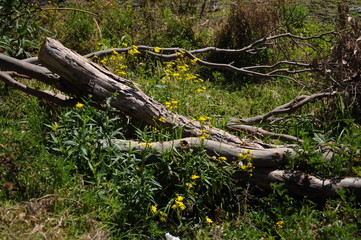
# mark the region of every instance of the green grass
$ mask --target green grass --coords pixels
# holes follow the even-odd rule
[[[83,107],[61,108],[0,85],[0,93],[3,103],[0,108],[0,239],[91,239],[96,236],[100,239],[163,239],[166,232],[187,239],[360,239],[360,203],[343,191],[337,200],[318,201],[294,196],[287,191],[282,184],[273,184],[268,192],[248,184],[240,185],[232,179],[232,174],[240,169],[232,163],[208,157],[203,151],[167,151],[154,158],[150,151],[140,152],[131,149],[127,152],[119,152],[115,145],[103,146],[97,140],[117,138],[133,140],[146,143],[179,138],[181,134],[152,128],[108,109],[102,112],[90,106],[91,100],[85,99],[86,103]],[[263,79],[243,81],[246,77],[235,77],[231,81],[226,74],[201,68],[183,57],[171,63],[162,60],[128,52],[97,61],[119,75],[135,81],[144,92],[174,111],[192,118],[209,117],[209,123],[216,127],[224,128],[231,117],[250,117],[267,112],[301,94],[307,94],[318,91],[318,87],[304,88],[291,80],[283,79]],[[76,11],[44,11],[39,21],[66,45],[82,53],[113,47],[120,47],[134,43],[151,44],[158,47],[175,46],[194,48],[211,43],[215,25],[200,24],[192,15],[198,8],[184,13],[180,4],[175,12],[166,2],[146,6],[142,11],[138,6],[118,5],[117,1],[109,1],[113,6],[101,7],[104,2],[73,1],[69,7],[79,7],[88,11],[96,11],[99,15],[95,22],[88,13]],[[289,169],[296,169],[323,177],[358,176],[360,167],[360,156],[361,134],[360,127],[346,112],[341,99],[332,103],[321,101],[304,107],[294,114],[275,124],[264,123],[259,125],[276,132],[290,134],[304,139],[305,143],[301,146],[305,151],[283,167]],[[317,151],[323,143],[331,147],[339,154],[330,162],[322,160]],[[308,33],[318,31],[318,25],[307,22],[295,29],[296,33]],[[173,30],[166,36],[166,30],[155,32],[145,27],[158,27],[164,23]],[[313,86],[319,76],[305,75],[299,79]],[[219,12],[210,12],[203,17],[212,21],[221,17]],[[267,143],[282,144],[286,142],[264,138],[259,139]],[[36,88],[43,86],[27,79],[24,83]],[[302,51],[294,50],[291,54],[304,57]],[[304,7],[298,13],[303,16]],[[71,18],[71,24],[63,24]],[[242,133],[242,137],[253,138]],[[159,18],[151,19],[152,14]]]

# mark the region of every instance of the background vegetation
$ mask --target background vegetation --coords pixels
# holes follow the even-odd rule
[[[203,152],[184,152],[170,151],[162,154],[159,161],[149,158],[150,152],[140,154],[131,149],[126,153],[119,152],[115,145],[102,146],[97,139],[125,138],[147,143],[182,138],[180,132],[167,132],[154,129],[109,109],[102,111],[92,108],[90,100],[71,108],[60,108],[0,84],[0,239],[163,239],[165,233],[169,232],[184,239],[356,239],[360,237],[360,203],[345,192],[340,192],[340,199],[323,201],[297,197],[287,192],[281,184],[273,184],[268,192],[248,185],[240,185],[231,178],[235,171],[250,172],[252,168],[242,169],[222,157],[210,158]],[[149,0],[129,1],[84,1],[80,0],[48,1],[0,0],[0,46],[3,53],[20,58],[28,57],[36,54],[44,36],[56,38],[67,46],[82,54],[104,49],[141,44],[160,47],[179,47],[194,49],[209,46],[228,48],[240,48],[270,33],[287,32],[307,36],[334,29],[337,18],[336,2],[327,2],[328,19],[323,19],[316,1],[267,0],[251,1],[201,1],[197,0],[177,1]],[[178,113],[224,128],[230,118],[239,116],[248,117],[267,112],[299,95],[318,91],[330,84],[329,79],[321,75],[309,74],[299,75],[298,79],[311,87],[305,88],[289,79],[256,79],[237,74],[201,68],[185,58],[170,62],[138,54],[134,51],[93,60],[122,76],[138,83],[144,92]],[[266,128],[279,133],[287,133],[304,139],[305,143],[301,146],[305,151],[283,167],[300,170],[323,177],[361,176],[360,154],[361,132],[349,106],[341,95],[334,101],[328,100],[307,106],[276,125],[261,124]],[[293,45],[281,45],[252,55],[210,54],[201,56],[215,62],[233,62],[237,66],[268,63],[282,59],[295,59],[310,60],[316,57],[326,58],[334,39],[320,43],[317,49],[300,50]],[[329,162],[322,159],[317,150],[326,144],[340,153]],[[35,88],[44,87],[27,79],[26,83]],[[283,142],[265,137],[263,141],[278,144]]]

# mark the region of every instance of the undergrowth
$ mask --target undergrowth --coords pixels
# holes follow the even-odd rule
[[[271,184],[269,192],[247,184],[240,185],[232,176],[240,170],[252,177],[252,154],[238,156],[245,164],[240,166],[221,156],[211,158],[203,150],[173,149],[156,155],[150,148],[142,152],[130,148],[127,152],[120,151],[112,139],[132,139],[147,147],[153,142],[182,138],[179,131],[165,131],[150,127],[110,108],[108,99],[103,110],[93,108],[91,98],[70,108],[60,108],[28,96],[4,85],[0,85],[0,239],[164,239],[164,234],[168,232],[183,239],[356,239],[360,237],[360,204],[349,193],[341,192],[338,200],[319,201],[307,197],[301,198],[289,193],[282,184]],[[29,17],[34,9],[42,13],[27,23],[31,25],[35,19],[67,46],[83,53],[114,47],[126,47],[138,43],[155,46],[160,53],[163,47],[174,46],[191,49],[217,42],[215,36],[227,32],[227,24],[237,19],[235,11],[226,19],[221,14],[228,14],[229,1],[218,1],[220,12],[209,5],[202,6],[201,1],[69,1],[66,6],[72,10],[56,11],[48,8],[65,7],[63,1],[49,2],[26,11],[26,4],[16,10]],[[163,104],[170,110],[224,129],[230,119],[236,117],[246,118],[267,112],[301,94],[308,94],[321,89],[302,87],[292,80],[280,79],[252,81],[243,76],[230,80],[227,74],[217,71],[210,72],[183,57],[173,61],[166,61],[143,55],[133,49],[127,52],[92,60],[104,66],[120,76],[133,80],[144,92]],[[361,134],[360,128],[346,111],[341,97],[335,102],[321,101],[305,107],[275,124],[262,123],[258,125],[275,132],[293,135],[304,140],[298,155],[282,168],[302,171],[322,177],[361,176],[360,157]],[[299,34],[309,34],[319,31],[318,25],[308,20],[306,7],[287,1],[270,1],[272,9],[268,18],[289,31]],[[307,48],[308,55],[291,47],[281,54],[275,49],[255,58],[258,62],[272,58],[290,56],[306,58],[317,53]],[[260,17],[249,29],[249,42],[255,39],[271,29],[256,31]],[[2,48],[9,54],[22,57],[28,54],[15,49],[9,39]],[[332,149],[336,154],[330,161],[322,160],[319,150],[323,148]],[[315,83],[318,76],[309,74],[299,78],[311,85]],[[240,11],[251,15],[251,4],[238,2]],[[281,140],[262,137],[261,141],[277,144],[285,144]],[[34,39],[25,33],[24,38],[36,45],[41,39]],[[26,84],[38,89],[44,87],[27,79]],[[266,12],[262,5],[259,1],[257,12]],[[17,35],[15,30],[5,29],[12,37]],[[242,35],[235,35],[230,40],[236,42]],[[6,24],[15,24],[8,17]],[[23,47],[24,51],[32,51],[30,47]],[[253,136],[242,134],[241,137],[253,138]],[[329,46],[320,44],[320,48],[325,49]]]

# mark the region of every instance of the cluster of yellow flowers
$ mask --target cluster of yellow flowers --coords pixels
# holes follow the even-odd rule
[[[184,198],[183,196],[179,196],[179,194],[175,200],[175,203],[173,204],[171,208],[173,209],[182,211],[186,209],[186,207],[184,203],[183,202]]]
[[[126,75],[126,71],[124,70],[128,67],[124,64],[126,60],[125,57],[125,53],[122,53],[120,54],[113,49],[112,48],[113,55],[108,59],[111,61],[112,65],[114,68],[114,73],[120,75]]]
[[[128,53],[131,55],[139,54],[140,53],[137,46],[133,45],[132,47],[133,48],[129,50]]]
[[[195,185],[196,185],[196,182],[194,181],[190,182],[192,183],[187,183],[189,182],[185,183],[185,185],[186,187],[191,188]],[[200,178],[201,177],[197,175],[193,175],[189,178],[192,180],[195,180]]]
[[[214,222],[209,218],[207,216],[205,220],[206,220],[206,223],[211,224]]]
[[[239,164],[242,170],[246,171],[246,172],[250,173],[250,176],[254,175],[252,174],[254,167],[252,161],[254,157],[252,154],[251,150],[247,150],[245,151],[247,152],[238,154],[239,160],[240,160]]]
[[[209,132],[207,130],[203,129],[202,128],[201,133],[198,134],[198,138],[202,139],[203,140],[204,140],[210,136]]]
[[[163,222],[167,222],[167,220],[168,214],[162,211],[158,211],[157,207],[156,205],[152,205],[151,208],[151,212],[154,214],[159,213],[159,220]]]
[[[113,49],[112,50],[113,55],[109,57],[110,58],[105,57],[100,60],[98,56],[93,56],[92,59],[88,59],[99,63],[103,65],[103,66],[106,65],[111,68],[112,68],[114,73],[118,75],[126,75],[126,71],[125,71],[127,67],[125,64],[126,60],[125,53],[119,53]]]
[[[178,100],[176,100],[172,98],[170,101],[165,102],[165,106],[171,111],[178,108],[178,105],[180,101]]]
[[[280,229],[284,228],[284,221],[277,221],[276,224],[277,228],[281,228]]]
[[[157,47],[156,46],[153,50],[155,51],[153,52],[160,53],[161,52],[161,48]]]
[[[172,62],[167,62],[165,68],[165,75],[162,79],[161,82],[164,84],[171,82],[172,78],[174,80],[183,80],[196,83],[197,82],[203,82],[204,80],[200,78],[199,74],[195,74],[189,73],[190,66],[187,64],[190,60],[182,58],[180,58]]]

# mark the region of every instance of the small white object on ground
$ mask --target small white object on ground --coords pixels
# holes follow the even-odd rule
[[[166,240],[180,240],[180,238],[178,237],[173,236],[169,233],[167,233],[165,234]]]

